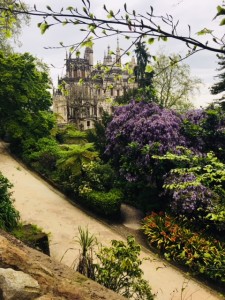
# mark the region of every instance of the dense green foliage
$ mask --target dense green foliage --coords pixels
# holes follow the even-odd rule
[[[102,247],[97,254],[98,262],[95,267],[96,267],[95,276],[97,282],[103,285],[108,288],[117,292],[130,299],[143,300],[152,300],[153,296],[151,292],[151,289],[147,281],[142,278],[143,272],[140,267],[143,261],[139,258],[141,247],[135,241],[135,239],[131,236],[127,236],[127,243],[120,241],[115,240],[111,241],[111,247]]]
[[[108,217],[118,217],[120,213],[120,208],[123,196],[122,192],[120,190],[114,189],[110,190],[109,192],[99,191],[93,191],[95,190],[89,191],[85,191],[85,188],[81,193],[83,200],[82,202],[86,204],[85,205],[101,215]]]
[[[86,143],[87,133],[83,131],[82,132],[78,130],[72,125],[68,125],[62,128],[57,128],[56,136],[55,136],[57,141],[62,144],[84,144]]]
[[[49,90],[49,79],[47,73],[37,68],[36,59],[27,53],[23,54],[5,54],[4,52],[0,52],[0,71],[1,75],[0,88],[0,125],[1,135],[5,136],[11,141],[12,145],[16,145],[18,151],[23,148],[24,144],[33,143],[38,139],[48,135],[55,123],[55,119],[53,115],[48,112],[51,104],[51,96]]]
[[[114,171],[109,164],[105,164],[100,161],[97,153],[94,148],[92,143],[88,143],[86,139],[86,133],[79,131],[70,125],[66,128],[53,131],[58,141],[64,142],[61,144],[52,136],[42,138],[33,144],[26,143],[26,148],[24,147],[23,159],[35,169],[58,186],[75,200],[86,206],[94,212],[108,217],[112,216],[119,215],[120,207],[123,196],[122,192],[116,188],[116,176]],[[64,144],[65,141],[69,144]]]
[[[225,259],[224,244],[213,238],[207,237],[202,231],[198,232],[195,232],[187,227],[189,223],[181,223],[180,218],[175,218],[163,213],[155,214],[157,213],[153,213],[144,219],[142,228],[147,237],[150,244],[160,250],[160,251],[167,260],[171,260],[187,267],[189,271],[196,275],[202,275],[206,278],[212,280],[223,287],[225,282],[224,270],[225,266]]]
[[[5,230],[10,231],[15,228],[18,224],[19,220],[19,215],[18,211],[14,208],[13,204],[13,200],[11,196],[11,192],[9,191],[12,187],[12,185],[8,180],[8,179],[3,176],[1,172],[0,174],[0,228],[4,229]]]
[[[211,88],[211,93],[214,95],[220,94],[221,92],[221,97],[219,100],[223,108],[225,107],[224,103],[225,99],[225,94],[222,92],[225,92],[225,55],[218,55],[219,63],[218,61],[219,66],[218,71],[221,73],[215,77],[219,78],[218,79],[218,80]]]
[[[109,164],[104,164],[99,161],[89,163],[83,166],[82,171],[82,176],[77,185],[75,181],[74,189],[78,194],[81,199],[81,202],[87,206],[100,214],[104,216],[110,217],[114,216],[119,216],[120,208],[123,197],[122,191],[115,187],[117,186],[116,174]]]
[[[79,244],[81,251],[78,258],[78,262],[75,267],[78,272],[96,281],[102,285],[130,299],[141,300],[152,300],[153,298],[150,287],[147,281],[142,278],[143,272],[140,267],[143,261],[139,258],[141,249],[140,245],[137,244],[133,236],[127,236],[127,242],[112,240],[110,248],[99,245],[96,237],[89,232],[87,228],[85,229],[78,227],[79,234],[74,241]]]
[[[95,147],[95,148],[99,153],[100,156],[103,161],[107,160],[105,153],[106,143],[106,136],[105,132],[107,127],[107,124],[112,120],[112,116],[110,115],[106,112],[104,112],[100,121],[95,121],[93,129],[87,130],[87,138],[89,142],[94,143]]]
[[[180,147],[176,149],[179,150],[179,154],[169,153],[163,156],[154,156],[155,159],[165,162],[171,162],[174,166],[165,178],[164,185],[165,193],[172,198],[170,203],[170,207],[173,212],[178,215],[183,214],[193,218],[198,222],[202,222],[212,227],[216,226],[217,230],[225,230],[225,219],[221,217],[225,212],[225,165],[211,152],[207,153],[203,156],[198,154],[195,154],[190,150]],[[216,217],[220,215],[220,219]]]

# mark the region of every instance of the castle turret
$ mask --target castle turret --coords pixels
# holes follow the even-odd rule
[[[88,61],[90,66],[92,67],[93,65],[93,49],[89,47],[86,47],[85,49],[84,58]]]
[[[117,37],[117,42],[116,57],[116,62],[117,66],[121,66],[121,57],[119,44],[119,40]]]
[[[106,65],[112,65],[112,57],[110,53],[110,46],[108,46],[108,51],[107,56],[104,56],[104,60],[103,64]]]

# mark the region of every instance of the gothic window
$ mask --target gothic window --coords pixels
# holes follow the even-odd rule
[[[86,116],[89,117],[90,117],[90,108],[88,106],[86,109]]]
[[[111,90],[111,96],[113,96],[113,87]]]
[[[100,117],[103,113],[103,108],[101,107],[99,107],[99,115]]]
[[[90,121],[87,121],[87,127],[90,127]]]
[[[117,90],[117,96],[120,96],[120,90]]]

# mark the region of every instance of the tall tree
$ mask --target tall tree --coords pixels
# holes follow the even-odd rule
[[[49,115],[48,111],[51,105],[51,96],[48,89],[50,88],[48,74],[45,72],[38,69],[36,63],[36,59],[27,53],[23,54],[11,54],[0,51],[0,72],[1,76],[0,81],[0,130],[2,134],[9,134],[13,140],[21,140],[30,136],[39,138],[48,133],[54,122],[53,117]]]
[[[162,53],[157,56],[157,61],[153,65],[155,75],[153,79],[153,85],[156,91],[157,99],[158,104],[163,107],[177,109],[183,111],[193,107],[191,100],[191,96],[193,96],[194,92],[198,90],[201,80],[195,77],[191,77],[190,73],[190,69],[189,65],[185,64],[178,63],[179,59],[179,55],[173,54],[170,58]]]
[[[147,50],[145,42],[142,42],[140,41],[136,43],[136,47],[135,52],[137,60],[137,64],[134,69],[135,77],[139,87],[141,88],[145,86],[146,80],[146,67],[150,60],[150,55]]]
[[[145,41],[138,41],[135,45],[136,47],[134,51],[136,55],[136,65],[133,70],[135,78],[137,84],[137,88],[133,89],[129,89],[129,90],[124,92],[123,96],[116,97],[115,101],[119,104],[128,104],[132,100],[149,102],[156,101],[156,94],[152,84],[153,75],[154,75],[153,69],[150,65],[151,56],[148,52]]]
[[[216,76],[219,80],[211,87],[211,90],[210,90],[213,95],[216,95],[222,93],[224,93],[220,96],[222,97],[218,100],[222,103],[222,107],[225,107],[225,102],[224,104],[225,98],[225,93],[222,92],[225,92],[225,55],[218,55],[219,62],[218,63],[220,67],[217,70],[222,73]]]
[[[150,63],[151,55],[148,53],[148,49],[146,48],[146,44],[144,41],[140,41],[136,43],[135,55],[136,53],[137,64],[134,69],[134,73],[138,87],[136,94],[134,90],[133,95],[134,95],[136,100],[153,101],[155,101],[155,92],[152,83],[153,73],[154,75],[153,70],[149,64]]]
[[[29,24],[29,15],[24,14],[20,14],[20,12],[22,12],[28,9],[28,7],[24,2],[20,1],[18,3],[14,0],[0,0],[0,6],[4,9],[0,11],[0,50],[9,51],[11,50],[10,40],[12,39],[15,40],[13,41],[18,43],[18,37],[21,32],[22,26],[24,24]],[[13,8],[17,8],[18,12],[12,12]],[[4,8],[8,8],[10,10],[3,10],[5,9]]]

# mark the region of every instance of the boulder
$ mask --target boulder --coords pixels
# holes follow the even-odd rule
[[[0,267],[5,269],[10,268],[16,271],[20,271],[30,276],[38,282],[41,291],[40,296],[36,295],[36,300],[110,300],[125,300],[125,298],[121,296],[78,273],[65,265],[56,261],[50,257],[34,249],[30,248],[15,238],[4,231],[0,230]],[[3,298],[0,293],[0,299],[15,299],[19,300],[24,299],[19,297],[15,298]],[[28,299],[35,299],[33,298],[25,298]]]
[[[2,296],[4,300],[32,300],[36,298],[41,294],[40,289],[38,282],[29,275],[24,273],[20,271],[16,271],[10,268],[6,269],[4,269],[0,268],[0,289]]]

